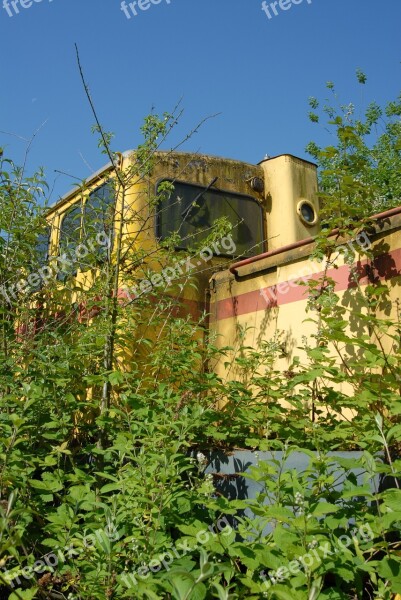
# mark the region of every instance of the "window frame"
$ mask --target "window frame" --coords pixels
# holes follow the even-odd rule
[[[85,217],[87,213],[87,205],[90,210],[88,203],[93,196],[101,189],[110,185],[110,178],[94,188],[87,194],[79,199],[72,202],[64,212],[59,214],[60,220],[58,228],[59,231],[57,243],[57,255],[59,258],[62,254],[62,247],[61,247],[63,232],[63,225],[68,215],[79,207],[80,211],[79,238],[76,246],[85,245],[86,234],[85,227]],[[85,272],[93,268],[93,265],[84,265],[81,258],[77,257],[73,264],[74,268],[71,272],[58,273],[57,278],[64,282],[69,276],[77,277],[78,271]],[[105,206],[110,206],[112,213],[109,232],[104,228],[100,231],[96,231],[96,234],[103,233],[110,239],[112,247],[115,231],[115,205],[117,201],[117,197],[113,193],[112,201]],[[105,255],[101,260],[99,255],[98,258],[99,262],[103,263],[108,259]],[[71,258],[67,253],[67,258]],[[102,226],[105,224],[102,221]]]

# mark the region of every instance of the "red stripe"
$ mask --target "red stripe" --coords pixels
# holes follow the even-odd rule
[[[299,276],[293,279],[274,285],[217,301],[215,320],[220,320],[263,310],[302,300],[306,300],[308,291],[306,286],[297,284],[301,277]],[[362,285],[383,280],[388,280],[401,275],[401,247],[389,253],[384,254],[371,261],[367,259],[353,264],[355,272],[351,274],[349,265],[344,265],[336,269],[332,268],[327,271],[327,276],[336,281],[335,291],[342,291],[356,287],[357,282]],[[301,276],[307,279],[317,280],[323,276],[324,271],[308,276]],[[284,285],[289,286],[284,289]]]

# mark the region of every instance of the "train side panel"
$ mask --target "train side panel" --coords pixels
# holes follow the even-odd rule
[[[276,367],[282,371],[287,371],[296,355],[302,359],[303,338],[307,337],[313,346],[312,336],[316,333],[316,313],[308,309],[308,288],[304,285],[307,280],[320,278],[325,272],[325,264],[309,259],[314,243],[306,243],[296,248],[282,251],[234,269],[215,274],[211,280],[211,330],[216,336],[216,342],[221,347],[230,345],[233,349],[228,360],[234,360],[242,343],[258,350],[264,341],[280,340],[281,355],[277,360]],[[362,231],[353,239],[339,240],[334,266],[329,264],[326,274],[335,281],[335,290],[340,299],[340,304],[346,309],[351,333],[356,333],[360,325],[356,314],[365,308],[356,303],[355,286],[367,287],[368,283],[381,281],[388,286],[388,294],[379,307],[377,317],[399,320],[400,312],[401,260],[401,207],[400,214],[377,220],[375,233],[370,235]],[[215,367],[220,376],[226,379],[234,379],[241,376],[240,370],[225,366],[222,359]],[[393,341],[388,337],[382,340],[385,350],[391,353]],[[349,265],[344,259],[345,251],[353,252],[353,264]],[[365,249],[372,249],[374,257],[369,259],[365,253]],[[239,331],[245,332],[242,340]]]

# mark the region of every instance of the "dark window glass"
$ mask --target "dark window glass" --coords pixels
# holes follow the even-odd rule
[[[83,243],[90,240],[94,243],[88,245],[91,249],[91,256],[98,261],[106,260],[108,247],[107,239],[111,241],[113,233],[113,218],[115,198],[115,191],[112,182],[107,182],[92,192],[91,192],[85,204],[84,210],[83,229]]]
[[[304,220],[309,223],[313,223],[315,220],[315,213],[313,207],[307,203],[303,203],[300,209],[301,214]]]
[[[50,229],[48,226],[44,231],[38,234],[35,249],[35,263],[40,267],[46,266],[49,258]]]
[[[29,274],[36,274],[38,270],[43,267],[47,266],[49,258],[50,227],[46,227],[44,231],[40,233],[36,236],[36,242],[32,259],[29,269]],[[33,291],[36,291],[42,288],[43,284],[43,279],[42,278],[34,285],[30,285],[30,289]]]
[[[179,182],[174,182],[174,190],[167,200],[163,201],[158,215],[157,226],[157,235],[161,240],[165,239],[175,232],[179,233],[180,241],[177,247],[184,249],[202,241],[211,233],[211,228],[216,220],[224,216],[229,220],[233,227],[231,232],[236,248],[234,256],[251,256],[256,255],[264,251],[263,233],[263,210],[253,197],[215,189],[207,189],[201,186]]]
[[[60,239],[59,246],[61,259],[64,254],[67,260],[60,260],[58,265],[60,269],[58,276],[59,280],[64,281],[68,275],[75,275],[78,267],[78,260],[76,250],[80,244],[81,219],[82,213],[81,204],[76,205],[67,212],[62,221],[60,231]]]

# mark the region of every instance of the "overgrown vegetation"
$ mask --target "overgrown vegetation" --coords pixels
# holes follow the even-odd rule
[[[33,294],[1,295],[0,428],[1,598],[28,600],[32,598],[80,600],[135,598],[187,600],[253,598],[280,600],[390,600],[401,593],[401,507],[399,443],[401,430],[400,321],[389,317],[390,290],[375,275],[374,257],[370,255],[371,283],[364,287],[353,256],[348,257],[355,288],[339,299],[326,272],[337,263],[335,239],[324,232],[317,241],[316,255],[325,259],[327,268],[321,280],[310,283],[310,318],[316,321],[316,337],[305,341],[303,357],[295,360],[286,374],[277,370],[275,359],[281,352],[280,338],[257,348],[243,348],[237,360],[244,377],[224,382],[209,368],[218,353],[211,339],[204,345],[204,322],[175,314],[176,297],[152,290],[129,301],[119,298],[119,287],[145,275],[148,268],[144,251],[125,241],[126,191],[133,180],[146,179],[153,167],[157,149],[178,117],[149,115],[143,127],[144,142],[131,170],[123,172],[110,148],[110,139],[97,124],[103,149],[116,164],[110,182],[122,208],[112,216],[120,225],[112,249],[100,256],[93,252],[86,255],[88,278],[84,287],[53,279]],[[339,140],[335,147],[310,150],[320,162],[325,214],[334,216],[329,225],[339,227],[339,234],[362,231],[369,225],[367,212],[399,203],[401,105],[397,100],[386,108],[390,121],[373,147],[367,137],[382,118],[379,107],[369,107],[366,122],[336,116],[333,109],[327,109]],[[30,178],[2,156],[0,175],[1,284],[7,289],[23,277],[29,263],[35,266],[34,238],[45,226],[38,200],[44,191],[41,173]],[[261,485],[256,499],[230,501],[215,493],[214,477],[204,473],[210,448],[246,447],[272,455],[251,468],[246,476]],[[285,461],[297,450],[309,464],[302,472],[284,468]],[[156,257],[161,267],[174,260],[172,245],[166,244]],[[131,214],[139,236],[150,218]],[[329,452],[340,449],[360,450],[362,455],[332,456]],[[159,211],[162,196],[149,198],[150,214]],[[128,352],[131,356],[129,372],[122,367],[122,356]],[[225,409],[216,410],[216,400],[226,399]],[[385,476],[387,489],[373,487]],[[224,222],[213,235],[228,233]],[[251,507],[256,519],[243,512]]]

